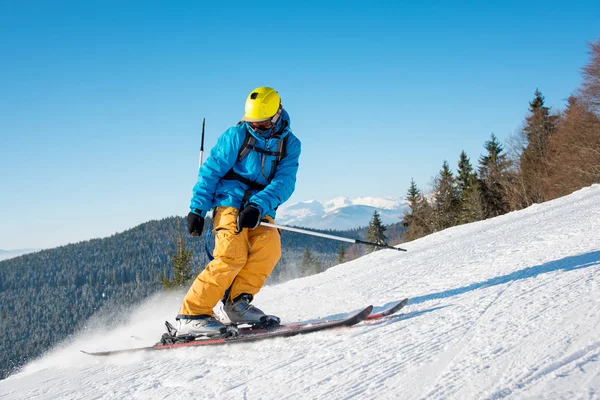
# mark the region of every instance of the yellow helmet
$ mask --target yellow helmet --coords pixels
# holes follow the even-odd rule
[[[245,113],[242,119],[243,121],[254,122],[264,121],[270,119],[276,115],[279,110],[281,101],[278,93],[274,89],[267,87],[258,87],[251,92],[246,99],[245,108]]]

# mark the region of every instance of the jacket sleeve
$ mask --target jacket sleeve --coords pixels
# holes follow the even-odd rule
[[[240,135],[236,127],[232,127],[223,133],[211,151],[209,156],[199,170],[198,177],[198,181],[193,189],[193,195],[190,207],[191,211],[198,210],[202,210],[201,216],[205,216],[207,211],[211,209],[213,205],[213,201],[218,182],[232,168],[236,161],[241,143]]]
[[[253,203],[257,205],[260,210],[262,215],[274,209],[289,199],[294,191],[299,163],[299,158],[301,151],[301,142],[291,133],[287,143],[286,156],[278,163],[276,171],[272,180],[265,189],[255,194],[249,199],[249,203]]]

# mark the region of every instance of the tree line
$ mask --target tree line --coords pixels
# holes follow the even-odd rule
[[[406,196],[409,206],[401,224],[407,229],[404,240],[409,241],[452,226],[490,218],[563,196],[583,187],[600,182],[600,39],[589,45],[590,60],[582,69],[583,83],[568,99],[565,109],[553,111],[546,104],[542,92],[537,88],[529,105],[527,115],[518,131],[503,145],[494,134],[484,144],[484,153],[478,160],[476,168],[463,150],[459,156],[455,174],[448,163],[444,161],[440,170],[433,180],[431,191],[426,194],[412,179]]]

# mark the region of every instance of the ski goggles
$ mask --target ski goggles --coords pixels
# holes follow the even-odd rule
[[[266,120],[254,122],[247,122],[252,130],[260,134],[268,133],[277,123],[281,116],[282,112],[282,107],[281,104],[276,114],[271,118]]]
[[[252,129],[259,130],[265,130],[265,131],[272,128],[273,124],[272,120],[264,120],[266,121],[254,122],[248,122],[248,123]]]

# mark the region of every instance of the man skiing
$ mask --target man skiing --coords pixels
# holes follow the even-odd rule
[[[278,230],[260,225],[261,219],[273,223],[275,216],[275,210],[290,197],[294,190],[301,146],[299,139],[291,132],[289,115],[282,107],[279,94],[270,87],[259,87],[252,91],[246,99],[244,115],[239,123],[224,132],[200,169],[198,181],[195,186],[187,221],[188,230],[193,237],[202,234],[206,212],[213,209],[213,226],[215,234],[214,258],[197,277],[184,298],[177,318],[179,322],[177,336],[217,336],[225,332],[226,326],[214,317],[213,309],[222,298],[224,305],[224,311],[233,323],[265,326],[279,324],[279,318],[267,315],[250,303],[261,288],[281,256],[281,244]]]

